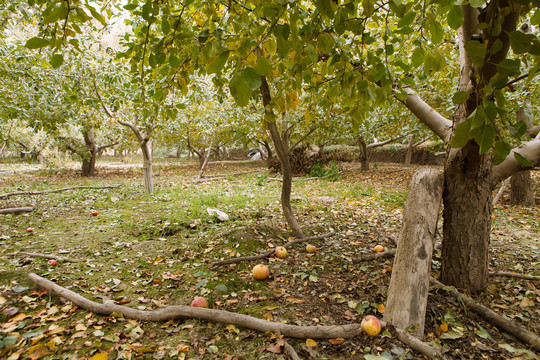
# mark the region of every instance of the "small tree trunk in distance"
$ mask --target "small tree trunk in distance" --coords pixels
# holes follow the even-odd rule
[[[399,328],[405,329],[411,325],[418,325],[415,333],[416,337],[422,337],[424,332],[425,318],[429,286],[433,245],[440,205],[442,200],[443,182],[443,175],[441,171],[434,169],[421,169],[415,173],[412,180],[408,198],[404,209],[403,222],[398,244],[397,253],[393,265],[384,320]]]
[[[94,129],[90,128],[89,130],[83,132],[84,142],[85,140],[85,145],[87,149],[87,153],[82,155],[82,176],[94,176],[95,172],[95,168],[97,153],[97,147],[95,143],[95,136]]]
[[[367,145],[363,136],[358,136],[358,141],[360,149],[360,152],[359,159],[361,163],[361,171],[365,171],[369,170],[369,161],[368,150]]]
[[[511,186],[511,204],[516,205],[526,206],[528,207],[535,206],[535,195],[533,189],[533,183],[530,170],[525,170],[516,173],[512,175],[510,180]]]
[[[281,198],[281,202],[283,211],[288,224],[296,237],[301,238],[305,237],[301,228],[295,216],[290,203],[290,198],[292,187],[292,174],[287,149],[280,136],[275,120],[267,121],[268,128],[271,134],[277,154],[281,164],[283,175]],[[271,99],[270,90],[265,76],[261,76],[262,83],[260,89],[264,107],[270,106]]]
[[[143,158],[144,181],[145,191],[150,194],[153,193],[153,181],[152,158],[151,151],[148,140],[140,144],[141,147]]]
[[[404,165],[409,166],[411,163],[412,154],[414,149],[415,139],[415,135],[413,134],[410,139],[405,156],[404,163]]]
[[[199,181],[202,177],[209,159],[213,148],[214,142],[214,136],[211,140],[211,142],[206,155],[203,159],[200,155],[199,159],[200,163],[202,158],[202,161],[199,172],[198,177]],[[204,151],[201,153],[204,154]]]

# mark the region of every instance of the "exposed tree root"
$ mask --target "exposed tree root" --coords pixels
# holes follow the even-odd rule
[[[52,254],[44,254],[28,252],[23,251],[21,252],[17,252],[8,254],[6,255],[13,256],[24,256],[37,257],[51,259],[55,259],[59,261],[68,262],[81,262],[82,260],[74,258],[65,257],[61,256],[57,256]]]
[[[263,259],[269,257],[273,255],[276,249],[271,249],[262,254],[251,256],[247,256],[237,257],[215,262],[210,267],[215,268],[221,266],[230,264],[256,260]],[[293,245],[296,244],[308,241],[312,241],[319,240],[335,235],[335,232],[331,232],[325,234],[297,239],[291,241],[281,246],[288,248]]]
[[[19,214],[25,212],[30,212],[34,211],[34,207],[23,207],[21,208],[10,208],[0,209],[0,214]]]
[[[292,360],[301,360],[300,358],[293,347],[289,344],[286,341],[284,344],[284,353]]]
[[[121,185],[115,185],[113,186],[77,186],[57,189],[40,191],[25,191],[8,193],[4,194],[0,194],[0,199],[4,199],[8,198],[12,196],[23,195],[39,195],[43,194],[54,193],[71,190],[82,189],[104,189],[117,188]]]
[[[489,275],[492,276],[503,276],[519,278],[530,280],[534,280],[538,281],[540,280],[540,276],[538,276],[523,274],[508,272],[490,272]]]
[[[396,253],[397,249],[391,249],[386,251],[378,253],[370,254],[359,256],[354,259],[353,260],[354,263],[362,262],[385,257],[394,256]]]
[[[437,285],[456,298],[461,298],[465,305],[470,309],[490,322],[528,344],[538,351],[540,351],[540,337],[537,335],[519,326],[514,322],[504,318],[485,306],[478,304],[471,298],[465,295],[460,293],[452,288],[445,287],[445,285],[434,278],[432,276],[430,280],[432,285]]]
[[[157,310],[144,311],[110,303],[99,304],[33,273],[29,273],[28,277],[34,283],[70,301],[79,307],[97,314],[109,315],[116,311],[129,318],[144,321],[164,321],[179,318],[192,318],[234,325],[262,332],[277,332],[286,337],[305,339],[311,338],[313,339],[350,338],[360,335],[362,331],[360,324],[325,326],[301,326],[278,323],[260,319],[246,315],[234,313],[222,310],[184,306],[171,306]],[[398,339],[413,349],[422,353],[432,359],[443,358],[442,353],[409,334],[405,330],[397,329]],[[385,322],[381,322],[382,326],[386,326]]]

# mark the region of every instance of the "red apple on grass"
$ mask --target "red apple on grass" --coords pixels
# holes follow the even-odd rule
[[[52,266],[56,266],[57,264],[57,260],[55,259],[50,259],[52,260],[48,260],[47,263],[48,264]]]
[[[205,298],[201,297],[195,297],[191,303],[191,307],[198,307],[205,308],[209,308],[209,306],[208,302]]]
[[[25,230],[29,233],[33,232],[33,228],[31,227],[29,227]]]
[[[361,330],[370,336],[377,336],[381,331],[381,324],[377,317],[376,317],[372,315],[367,315],[369,316],[364,317],[361,323]]]
[[[384,251],[384,247],[381,245],[377,245],[372,249],[376,252],[380,252],[379,253]]]
[[[96,216],[98,215],[98,211],[96,210],[92,210],[91,213],[91,215]]]
[[[257,264],[259,265],[254,266],[252,271],[253,277],[257,280],[264,280],[268,278],[269,276],[269,269],[266,265],[262,264]]]
[[[284,258],[286,257],[288,253],[286,248],[281,246],[276,248],[275,253],[276,257],[280,258]]]

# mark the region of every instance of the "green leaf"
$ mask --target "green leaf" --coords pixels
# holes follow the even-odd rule
[[[235,74],[230,81],[229,85],[229,89],[231,94],[235,100],[236,104],[240,106],[248,106],[252,91],[251,87],[247,84],[239,74]]]
[[[425,52],[421,47],[417,47],[414,51],[411,57],[411,65],[414,69],[415,68],[419,66],[424,63],[425,57]]]
[[[511,148],[509,144],[503,141],[499,141],[495,143],[494,148],[495,149],[494,164],[497,165],[503,162],[511,151]]]
[[[516,152],[512,152],[514,153],[514,156],[518,162],[519,162],[523,165],[527,167],[532,167],[533,165],[534,164],[522,155]]]
[[[56,69],[62,65],[64,61],[63,56],[62,54],[56,54],[52,56],[50,62],[51,66]]]
[[[431,35],[431,39],[433,43],[437,44],[441,42],[444,36],[444,29],[441,24],[438,21],[434,20],[429,23],[430,27],[429,28]]]
[[[440,339],[458,339],[462,337],[463,337],[464,334],[460,331],[452,330],[449,331],[440,335]]]
[[[485,0],[470,0],[469,3],[472,7],[477,8],[483,6],[485,2]]]
[[[540,9],[537,9],[534,14],[531,18],[530,21],[531,21],[531,25],[540,25]]]
[[[309,65],[310,64],[315,63],[318,59],[318,54],[315,48],[311,44],[307,44],[304,50],[304,52],[306,59]]]
[[[458,30],[461,26],[464,20],[463,10],[462,12],[461,6],[455,5],[451,7],[447,17],[447,22],[450,27],[455,30]]]
[[[224,52],[217,56],[207,67],[207,72],[210,73],[217,73],[221,71],[226,63],[228,59],[230,51],[224,51]]]
[[[169,60],[169,64],[172,68],[176,68],[180,66],[181,62],[179,58],[174,55],[170,55]]]
[[[480,154],[484,154],[485,153],[490,149],[493,144],[493,142],[495,134],[495,129],[490,125],[484,125],[476,134],[474,138],[477,143],[480,147]]]
[[[413,22],[416,17],[416,13],[414,11],[410,11],[412,12],[408,12],[402,19],[401,18],[397,24],[398,28],[402,28],[409,25]]]
[[[530,34],[526,34],[520,31],[513,31],[508,34],[510,41],[511,46],[515,54],[522,54],[527,52],[531,50],[531,44],[535,37],[534,35]]]
[[[257,71],[251,67],[246,67],[242,72],[242,79],[250,88],[254,90],[259,88],[260,87],[262,83],[261,78]]]
[[[262,57],[258,57],[256,65],[256,68],[257,72],[264,76],[268,75],[271,69],[271,65],[266,58],[261,56]]]
[[[470,131],[474,130],[483,126],[486,122],[486,116],[484,108],[482,106],[478,106],[468,118],[471,122],[470,127]]]
[[[468,56],[470,57],[472,61],[475,66],[480,67],[483,65],[486,56],[487,50],[487,46],[484,44],[474,40],[466,41],[465,47],[467,51]]]
[[[95,10],[95,8],[87,4],[86,5],[86,6],[89,10],[92,16],[101,23],[101,24],[105,26],[107,24],[105,18],[99,13]]]
[[[466,91],[458,91],[453,95],[453,99],[452,99],[454,104],[464,104],[469,98],[469,93]]]
[[[25,47],[26,47],[30,49],[36,49],[45,47],[49,45],[51,41],[37,37],[34,37],[26,41]]]
[[[139,6],[136,4],[128,4],[122,7],[125,8],[123,9],[130,11],[134,10]]]
[[[458,124],[453,133],[452,139],[450,141],[450,145],[454,148],[461,148],[466,145],[469,140],[470,124],[470,120],[467,120],[463,122],[459,124]]]
[[[335,44],[334,41],[333,37],[328,33],[323,33],[318,36],[317,41],[317,46],[320,52],[324,53],[328,53],[331,52]]]
[[[170,30],[170,23],[165,19],[163,19],[161,25],[162,32],[165,34],[168,34]]]
[[[506,76],[519,75],[520,73],[520,60],[508,59],[506,59],[497,64],[497,71],[501,74]]]

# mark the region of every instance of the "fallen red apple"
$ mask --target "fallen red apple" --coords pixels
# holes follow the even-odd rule
[[[317,249],[314,245],[308,244],[306,247],[306,251],[309,253],[314,253],[318,250]]]
[[[33,232],[33,228],[32,227],[28,227],[26,231],[29,233]]]
[[[259,265],[254,266],[252,271],[253,277],[257,280],[264,280],[268,278],[269,276],[269,269],[266,265],[262,264],[257,264]]]
[[[361,323],[361,330],[370,336],[377,336],[381,331],[381,324],[377,317],[376,317],[372,315],[367,315],[369,316],[364,317]]]
[[[98,215],[98,211],[94,210],[92,210],[91,213],[91,215],[96,216]]]
[[[377,245],[372,249],[376,252],[380,252],[379,253],[384,251],[384,247],[381,245]]]
[[[52,266],[56,266],[57,264],[57,260],[55,259],[50,259],[52,260],[48,260],[47,263],[48,264]]]
[[[198,307],[205,308],[209,308],[209,306],[208,302],[205,298],[201,297],[195,297],[191,303],[191,307]]]
[[[286,257],[288,253],[286,248],[284,247],[277,247],[275,251],[275,253],[276,257],[280,258],[284,258]]]

